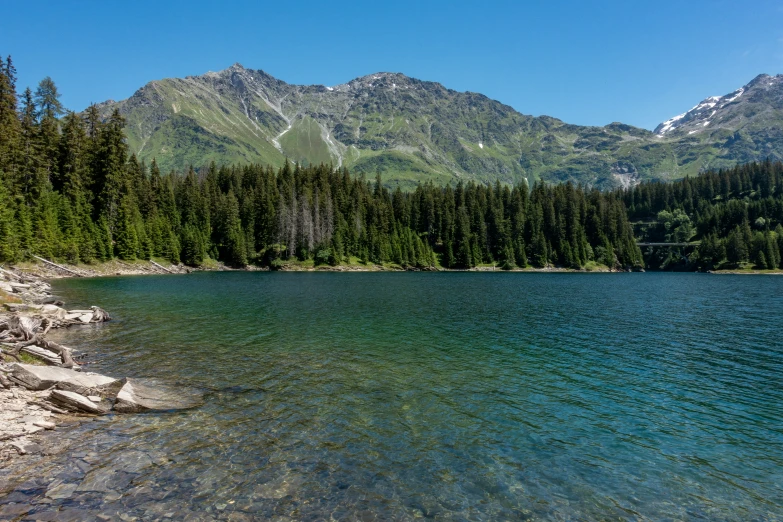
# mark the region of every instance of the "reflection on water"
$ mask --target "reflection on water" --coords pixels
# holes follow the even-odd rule
[[[783,299],[783,278],[673,274],[584,275],[560,274],[331,274],[209,273],[178,277],[147,277],[62,281],[55,286],[72,306],[99,304],[118,319],[105,325],[69,332],[69,343],[90,353],[94,370],[116,375],[156,377],[205,389],[208,404],[194,411],[156,415],[117,416],[70,430],[71,456],[51,457],[43,475],[18,486],[6,499],[32,504],[32,518],[110,516],[186,519],[407,519],[419,517],[462,520],[534,519],[563,520],[608,518],[637,519],[779,520],[783,514],[783,346],[779,338]]]

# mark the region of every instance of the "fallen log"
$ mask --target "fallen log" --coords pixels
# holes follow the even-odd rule
[[[62,364],[62,359],[56,354],[40,347],[36,346],[28,346],[20,348],[20,352],[26,353],[44,361],[45,362],[52,365],[58,366]]]
[[[0,268],[0,273],[7,275],[12,278],[17,280],[21,280],[22,279],[21,276],[18,275],[4,269]]]
[[[150,263],[159,268],[171,274],[174,274],[174,272],[166,268],[152,260],[150,260]]]
[[[78,365],[73,359],[71,349],[48,340],[44,339],[41,334],[36,334],[32,339],[16,344],[17,352],[33,345],[56,354],[60,357],[61,362],[58,363],[47,359],[47,363],[51,361],[55,365],[70,369]],[[28,352],[34,355],[42,356],[38,351]]]
[[[74,275],[78,277],[84,277],[84,275],[60,265],[57,264],[35,255],[31,256],[47,264]]]

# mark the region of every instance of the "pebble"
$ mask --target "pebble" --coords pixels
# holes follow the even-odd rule
[[[102,399],[98,396],[93,396],[87,396],[87,398],[91,401],[95,403],[100,403]]]
[[[36,426],[43,428],[47,430],[54,430],[56,426],[54,423],[47,421],[40,420],[42,421],[37,421],[33,423]]]

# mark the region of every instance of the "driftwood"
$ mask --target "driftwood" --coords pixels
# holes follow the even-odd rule
[[[5,274],[10,277],[16,280],[20,280],[22,279],[20,275],[15,274],[12,272],[0,268],[0,273]]]
[[[78,272],[72,270],[65,267],[52,262],[45,259],[36,255],[31,255],[36,259],[64,271],[74,275],[78,277],[84,277],[84,275]]]
[[[152,260],[150,260],[150,263],[156,267],[163,270],[168,273],[173,274],[175,273]]]
[[[91,322],[105,322],[111,320],[110,315],[106,311],[101,308],[96,306],[92,306],[91,308],[93,311],[93,317]]]
[[[39,319],[14,313],[7,321],[0,323],[0,339],[15,342],[10,350],[2,350],[2,354],[10,356],[19,362],[19,352],[26,347],[35,346],[51,352],[60,359],[61,363],[55,364],[56,358],[43,357],[45,361],[67,368],[72,368],[78,364],[73,360],[71,349],[48,340],[44,338],[51,328],[52,324],[49,318]],[[36,355],[41,355],[32,350],[27,352]]]

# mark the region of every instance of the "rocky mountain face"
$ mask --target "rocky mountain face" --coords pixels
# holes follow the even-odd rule
[[[690,151],[690,157],[697,157],[702,164],[702,168],[727,166],[770,157],[776,159],[783,157],[783,75],[771,76],[764,74],[758,76],[748,84],[724,96],[713,96],[704,100],[690,110],[659,125],[654,131],[660,139],[676,140],[681,143],[680,150]]]
[[[148,162],[155,157],[163,170],[210,164],[260,162],[280,166],[287,159],[304,164],[330,163],[372,176],[379,172],[388,184],[410,187],[422,181],[446,183],[462,179],[482,182],[559,181],[571,180],[599,187],[630,186],[642,179],[672,179],[695,174],[706,168],[721,167],[770,156],[783,157],[781,122],[783,83],[779,77],[760,76],[744,88],[723,97],[709,98],[690,111],[660,125],[654,132],[618,123],[600,127],[573,126],[555,118],[526,116],[481,94],[449,90],[438,83],[421,81],[398,73],[376,73],[334,87],[289,85],[259,70],[251,70],[236,64],[223,71],[181,79],[173,78],[150,82],[125,101],[101,103],[100,107],[106,117],[116,106],[127,119],[127,135],[132,151]]]

